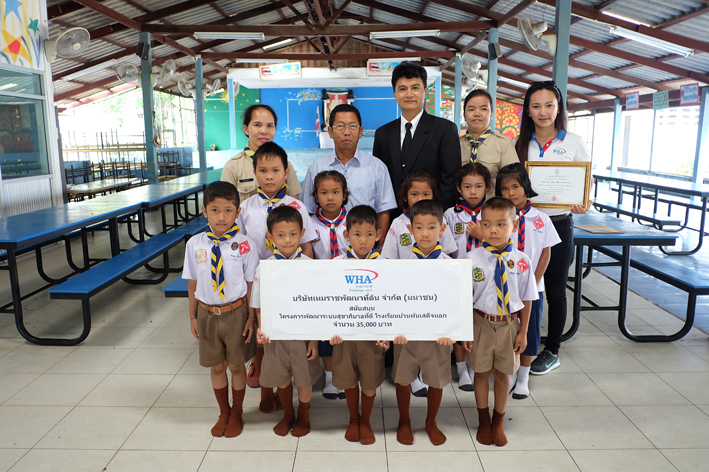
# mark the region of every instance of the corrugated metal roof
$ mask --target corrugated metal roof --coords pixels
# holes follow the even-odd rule
[[[625,74],[637,77],[643,79],[652,81],[657,82],[676,79],[678,77],[675,75],[644,66],[624,70],[623,73]]]
[[[436,3],[430,2],[424,12],[425,15],[436,19],[442,21],[454,22],[455,21],[467,21],[471,20],[471,15],[468,13],[450,8]],[[405,8],[409,10],[418,12],[420,10],[416,10]],[[476,2],[467,2],[471,4]]]

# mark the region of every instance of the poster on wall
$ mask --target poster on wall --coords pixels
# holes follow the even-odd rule
[[[261,81],[280,80],[284,80],[296,78],[300,78],[302,75],[301,66],[301,62],[289,62],[291,63],[276,64],[261,66],[259,69]]]
[[[631,92],[633,93],[629,93],[625,96],[626,100],[625,107],[626,111],[631,110],[635,110],[639,109],[639,92]]]
[[[680,106],[698,105],[700,103],[699,96],[699,88],[698,83],[683,85],[680,88]]]
[[[372,60],[368,60],[367,65],[367,76],[391,76],[394,69],[399,65],[401,61],[394,61]]]
[[[43,67],[44,59],[42,51],[40,29],[40,3],[46,7],[46,2],[32,1],[14,1],[2,1],[2,36],[0,36],[0,63],[8,64],[38,69]]]
[[[653,110],[659,110],[669,108],[669,91],[661,91],[653,94]]]

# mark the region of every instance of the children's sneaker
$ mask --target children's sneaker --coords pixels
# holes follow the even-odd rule
[[[560,362],[559,357],[548,350],[543,350],[536,358],[531,365],[530,373],[534,375],[543,375],[560,366]]]

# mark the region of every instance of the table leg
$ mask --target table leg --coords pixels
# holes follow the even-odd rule
[[[162,232],[165,233],[167,232],[167,224],[166,217],[165,208],[164,204],[161,204],[160,206],[162,225]]]
[[[689,251],[669,251],[665,249],[661,245],[659,248],[662,252],[668,255],[690,255],[694,254],[700,250],[702,246],[705,231],[705,227],[707,211],[707,207],[709,199],[709,196],[703,198],[702,203],[701,215],[699,231],[699,237],[697,245],[695,248]]]
[[[618,312],[618,325],[620,330],[626,338],[633,339],[632,334],[627,330],[625,317],[626,317],[628,282],[630,266],[630,246],[623,246],[621,260],[621,272],[619,284],[620,289],[619,293]]]
[[[119,239],[117,218],[110,218],[109,221],[109,232],[111,252],[113,257],[117,256],[120,252],[120,248]]]
[[[563,342],[571,338],[578,331],[580,324],[580,319],[583,276],[583,250],[584,246],[580,244],[576,246],[575,268],[574,275],[574,291],[573,302],[572,325],[566,333],[562,337],[562,342]]]

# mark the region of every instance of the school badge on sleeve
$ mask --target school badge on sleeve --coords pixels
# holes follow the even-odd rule
[[[240,243],[238,245],[240,255],[243,255],[251,251],[248,241],[244,241]]]
[[[400,245],[403,246],[408,246],[412,244],[410,234],[406,233],[404,233],[400,235]]]
[[[473,271],[473,278],[474,282],[481,282],[485,280],[485,276],[483,271],[482,268],[474,268]]]
[[[457,235],[463,234],[464,232],[464,228],[462,223],[458,222],[459,223],[455,223],[454,229],[454,233]]]
[[[545,226],[543,220],[540,218],[542,217],[539,217],[533,221],[533,223],[536,229],[539,230]]]
[[[521,273],[522,273],[526,272],[529,268],[529,266],[525,259],[521,259],[517,261],[517,264]]]

